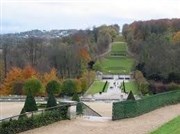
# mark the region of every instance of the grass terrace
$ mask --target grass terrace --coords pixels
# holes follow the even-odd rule
[[[91,94],[92,95],[97,93],[102,92],[103,88],[105,84],[105,82],[101,81],[94,81],[92,85],[90,87],[86,93],[87,94]],[[105,88],[105,93],[107,91],[109,84],[108,82]]]
[[[131,91],[135,94],[139,94],[141,92],[138,90],[138,86],[136,82],[134,81],[128,81],[130,82],[125,82],[125,87],[127,92],[130,92]]]
[[[100,64],[102,69],[102,72],[106,74],[129,74],[131,71],[134,65],[134,59],[127,55],[126,49],[127,51],[127,46],[125,42],[116,42],[112,44],[112,49],[110,54],[106,57],[101,59],[102,60],[97,61],[97,64]]]

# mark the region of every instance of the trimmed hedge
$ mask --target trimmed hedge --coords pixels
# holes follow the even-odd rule
[[[137,100],[135,101],[131,100],[120,102],[114,102],[113,105],[113,111],[112,120],[116,120],[121,119],[133,117],[149,112],[156,109],[167,105],[174,104],[180,102],[180,90],[174,90],[176,91],[172,91],[158,94],[150,96],[144,97],[143,99]]]
[[[67,113],[68,107],[66,106],[62,106],[64,107],[59,107],[45,112],[38,115],[31,116],[30,118],[26,117],[22,118],[17,119],[19,120],[15,120],[5,121],[0,123],[0,134],[14,134],[18,133],[32,129],[46,125],[65,119],[67,119]]]

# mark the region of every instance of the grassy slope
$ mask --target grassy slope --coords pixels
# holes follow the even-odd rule
[[[151,133],[152,134],[180,134],[180,116],[177,117],[167,123],[163,125],[159,128]]]
[[[137,83],[134,81],[128,81],[130,82],[125,82],[125,87],[127,92],[130,92],[131,89],[134,94],[139,94]]]
[[[105,83],[106,82],[98,81],[94,81],[92,85],[90,87],[86,93],[87,94],[92,94],[93,96],[93,94],[101,92]]]
[[[114,44],[113,42],[111,53],[110,55],[105,58],[104,58],[101,60],[99,62],[102,68],[102,70],[103,72],[109,74],[107,73],[114,74],[128,74],[130,73],[132,68],[134,64],[134,60],[128,56],[125,56],[113,57],[111,54],[115,53],[118,54],[116,53],[122,54],[126,54],[126,51],[127,47],[126,43],[120,42],[115,42]]]

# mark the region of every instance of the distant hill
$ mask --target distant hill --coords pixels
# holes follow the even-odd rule
[[[46,38],[53,38],[64,37],[75,33],[79,30],[72,29],[66,30],[54,30],[48,31],[44,30],[40,31],[42,30],[36,30],[38,29],[34,30],[28,31],[17,33],[2,34],[0,35],[1,39],[3,37],[8,37],[23,38],[33,37]]]

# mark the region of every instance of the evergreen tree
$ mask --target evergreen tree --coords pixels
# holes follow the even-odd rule
[[[34,95],[38,93],[40,90],[42,86],[40,81],[39,80],[35,78],[30,78],[32,79],[27,80],[24,85],[23,88],[25,91],[25,92],[27,95],[24,106],[23,108],[25,112],[29,112],[38,110],[35,99],[34,100]]]
[[[46,87],[46,90],[48,94],[47,108],[56,106],[57,104],[56,98],[55,98],[54,94],[58,94],[60,90],[60,85],[57,81],[53,80],[49,82]]]
[[[132,91],[130,91],[129,96],[128,94],[127,100],[135,100],[135,98]]]
[[[47,108],[57,106],[57,102],[56,99],[53,94],[50,94],[48,95]]]

